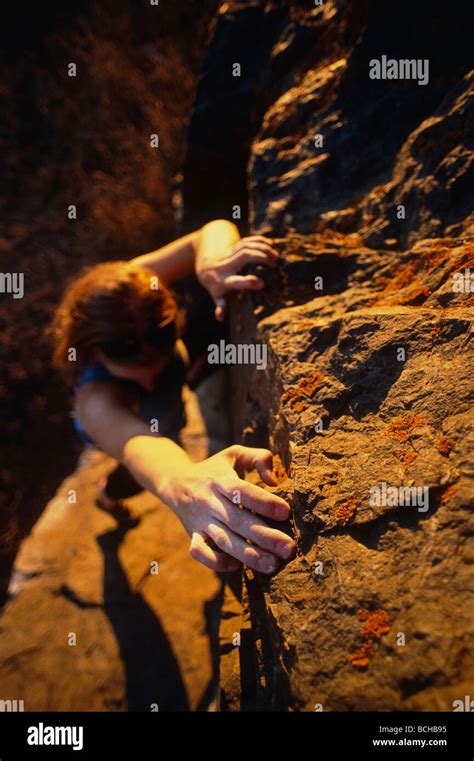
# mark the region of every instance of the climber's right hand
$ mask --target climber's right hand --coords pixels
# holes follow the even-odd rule
[[[216,571],[235,571],[242,563],[254,570],[269,574],[275,571],[282,560],[287,560],[295,554],[295,542],[284,532],[270,527],[260,516],[279,521],[286,521],[290,515],[290,507],[282,498],[240,478],[244,471],[256,469],[265,483],[273,487],[277,484],[272,468],[272,453],[268,450],[234,445],[199,463],[191,463],[179,471],[179,477],[171,479],[167,487],[167,501],[179,518],[191,538],[190,553],[193,558]]]
[[[264,280],[252,274],[242,274],[242,269],[249,264],[258,264],[270,267],[276,267],[279,255],[273,244],[272,240],[260,235],[252,235],[233,242],[229,247],[211,246],[213,239],[211,235],[209,244],[209,235],[199,248],[196,258],[196,273],[199,281],[207,289],[215,304],[215,317],[220,323],[224,320],[226,312],[226,294],[233,291],[261,290],[264,286]],[[217,225],[223,222],[217,220]]]

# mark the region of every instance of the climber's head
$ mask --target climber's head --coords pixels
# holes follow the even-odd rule
[[[178,337],[178,311],[176,303],[171,294],[158,280],[152,271],[126,262],[116,261],[96,265],[90,268],[70,283],[56,312],[51,329],[55,344],[53,363],[72,382],[78,379],[87,364],[97,362],[103,364],[114,376],[135,381],[151,390],[155,378],[169,359]]]

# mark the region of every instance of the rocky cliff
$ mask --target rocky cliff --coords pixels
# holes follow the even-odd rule
[[[190,144],[185,173],[185,208],[195,216],[230,215],[240,206],[244,232],[248,214],[249,229],[276,238],[282,257],[278,271],[266,274],[267,289],[235,301],[232,318],[233,341],[268,345],[267,370],[241,365],[233,373],[235,429],[243,442],[269,446],[279,457],[280,492],[293,507],[293,521],[287,528],[298,540],[298,556],[271,579],[247,572],[228,585],[221,630],[221,708],[231,710],[453,710],[453,701],[473,693],[473,564],[472,468],[469,464],[469,394],[473,387],[469,345],[472,310],[474,134],[473,72],[469,73],[467,26],[459,8],[419,3],[417,7],[357,0],[319,2],[225,2],[217,19],[190,127]],[[413,79],[370,79],[370,60],[383,58],[429,61],[429,81],[422,85]]]

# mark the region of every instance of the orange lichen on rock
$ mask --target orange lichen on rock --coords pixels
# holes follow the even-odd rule
[[[375,280],[376,286],[381,289],[375,299],[375,303],[383,302],[390,304],[421,304],[431,295],[430,289],[423,281],[424,273],[430,273],[443,262],[447,264],[453,260],[453,250],[442,242],[433,241],[427,249],[417,250],[415,260],[399,266],[397,270],[389,275],[380,277]],[[465,251],[455,262],[458,268],[467,266],[464,262],[468,260]]]
[[[369,658],[373,653],[373,646],[371,642],[368,642],[361,645],[354,653],[350,654],[348,658],[350,663],[355,667],[364,668],[368,666],[369,662]]]
[[[451,439],[445,436],[442,436],[437,439],[434,446],[441,454],[446,455],[454,448],[455,442]]]
[[[395,439],[402,443],[404,443],[408,441],[412,433],[416,428],[425,426],[425,419],[420,415],[413,413],[407,413],[406,415],[395,418],[387,424],[387,425],[383,434]]]
[[[348,500],[337,508],[335,515],[337,523],[341,526],[347,525],[354,517],[356,513],[357,509],[357,502],[355,497],[351,496]]]
[[[441,505],[442,504],[447,504],[451,498],[457,491],[457,487],[456,485],[452,485],[446,489],[442,494],[440,498]]]
[[[400,268],[397,274],[389,278],[385,277],[379,277],[376,281],[376,285],[384,289],[375,297],[375,303],[385,302],[395,304],[408,304],[426,300],[430,294],[430,290],[415,275],[419,268],[415,262],[412,262],[407,265]]]
[[[412,450],[405,450],[401,448],[397,450],[397,455],[400,461],[405,468],[410,467],[417,458],[417,453]]]
[[[369,611],[361,609],[357,614],[359,620],[363,623],[360,634],[366,639],[373,640],[377,640],[390,631],[390,621],[388,613],[384,610],[380,609],[373,611]]]
[[[364,640],[363,644],[353,653],[348,656],[348,660],[353,666],[361,668],[367,668],[369,661],[369,657],[373,654],[374,648],[374,643],[378,641],[382,636],[390,631],[390,621],[388,613],[382,609],[371,611],[361,609],[357,613],[358,619],[363,623],[359,633]]]
[[[300,381],[298,385],[287,390],[282,396],[282,402],[289,402],[296,412],[301,412],[305,406],[305,399],[312,399],[317,389],[322,383],[323,377],[319,371],[313,370]]]
[[[313,370],[309,375],[302,379],[298,387],[300,393],[308,398],[312,398],[314,394],[317,389],[322,383],[323,377],[317,370]]]
[[[299,397],[298,392],[296,388],[289,388],[282,396],[282,403],[289,402],[293,409],[297,412],[301,412],[304,408],[304,404],[302,401],[298,401]]]

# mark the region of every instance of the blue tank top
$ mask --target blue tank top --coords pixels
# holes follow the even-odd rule
[[[174,352],[174,356],[163,372],[163,378],[167,377],[168,383],[179,387],[183,384],[186,367],[189,363],[189,357],[184,343],[178,339]],[[99,363],[92,363],[86,367],[76,384],[74,390],[76,394],[81,386],[93,381],[103,381],[118,380],[104,366]],[[95,442],[88,436],[79,419],[76,412],[74,412],[73,422],[75,430],[79,435],[84,444],[95,446]],[[139,388],[139,397],[143,397],[149,393]]]
[[[77,392],[80,387],[90,382],[97,381],[106,381],[113,380],[114,376],[102,365],[99,363],[93,363],[93,364],[86,366],[75,387],[75,392]],[[90,445],[94,445],[94,442],[86,433],[75,411],[73,421],[74,427],[84,444]]]

